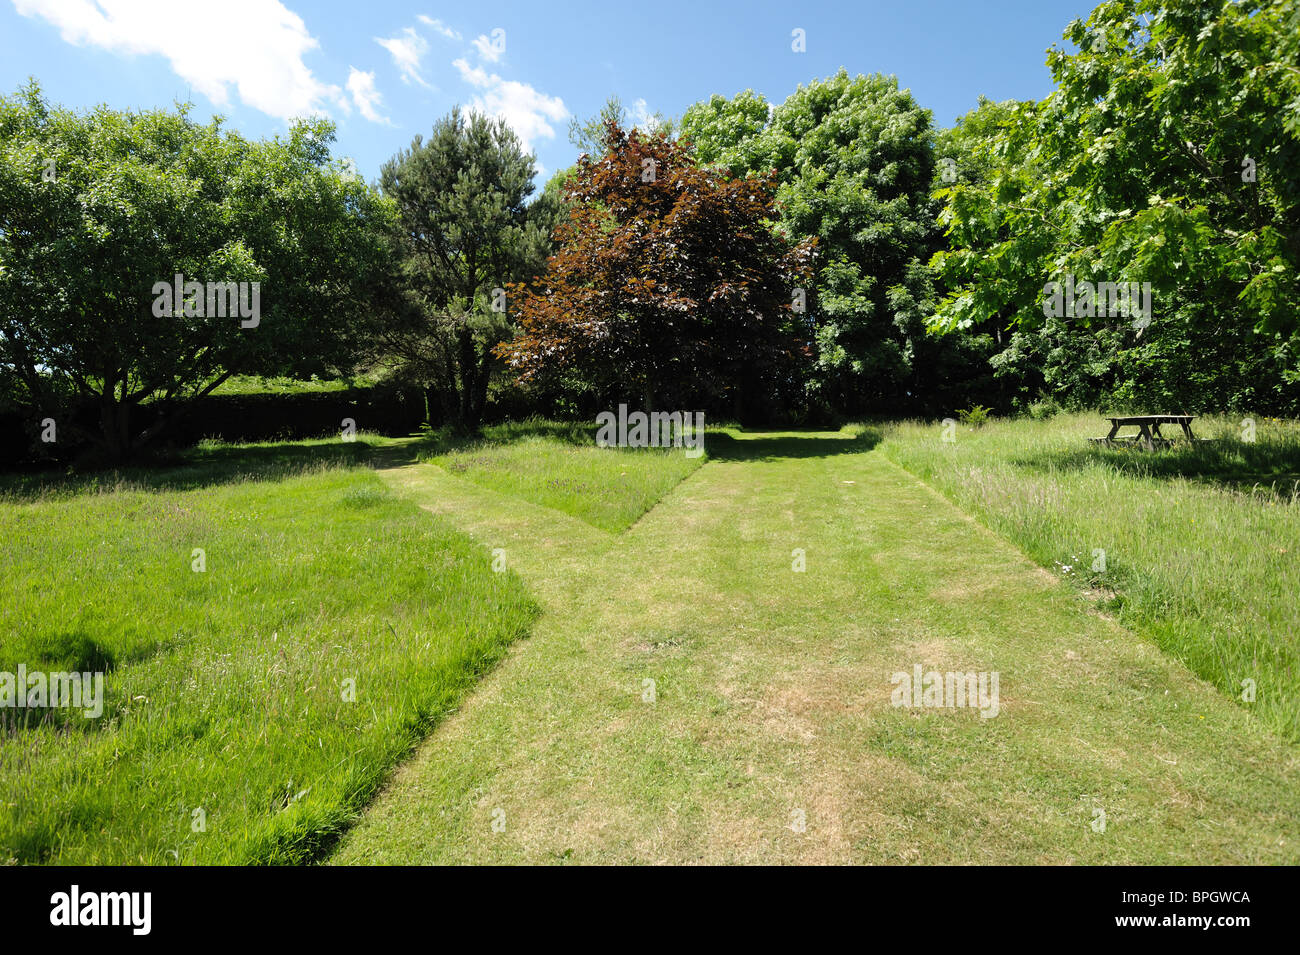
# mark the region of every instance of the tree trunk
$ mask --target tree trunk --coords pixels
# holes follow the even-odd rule
[[[470,424],[474,432],[477,432],[482,423],[491,373],[492,354],[490,348],[485,350],[480,359],[478,366],[474,390],[472,395]]]
[[[101,452],[106,464],[118,464],[124,462],[129,455],[130,447],[129,428],[130,408],[118,401],[115,394],[116,384],[107,382],[100,403]]]
[[[480,415],[475,409],[477,395],[479,388],[479,358],[475,345],[473,333],[467,329],[462,329],[457,336],[457,367],[454,374],[457,378],[457,392],[456,425],[458,429],[467,434],[475,434],[478,429]]]
[[[443,400],[442,390],[436,386],[430,385],[425,388],[426,410],[427,414],[426,419],[431,429],[437,429],[446,421],[446,411]]]

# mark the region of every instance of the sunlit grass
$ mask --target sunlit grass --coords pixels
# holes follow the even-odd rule
[[[605,531],[620,532],[634,523],[666,493],[703,463],[705,456],[689,458],[683,448],[602,448],[595,445],[595,425],[533,421],[488,427],[481,438],[471,442],[440,446],[425,454],[425,459],[485,488],[569,514]]]
[[[0,504],[0,669],[107,669],[105,712],[97,721],[55,710],[41,723],[11,719],[0,732],[0,860],[41,863],[227,863],[304,861],[320,854],[372,796],[389,772],[530,625],[535,607],[513,573],[492,573],[489,552],[414,505],[396,499],[362,462],[371,448],[334,441],[200,448],[174,469],[66,480],[12,482]],[[194,571],[195,547],[204,551],[205,572]]]
[[[1105,434],[1109,425],[1097,415],[1084,414],[1039,421],[995,421],[979,429],[958,428],[954,443],[943,442],[941,424],[908,423],[889,429],[885,453],[1025,550],[1036,562],[1075,582],[1105,609],[1145,634],[1287,738],[1300,739],[1300,464],[1300,427],[1297,423],[1255,418],[1253,439],[1243,418],[1198,419],[1192,425],[1198,436],[1212,440],[1156,452],[1092,447],[1085,438]]]
[[[505,552],[543,609],[530,635],[405,767],[330,858],[340,864],[532,864],[845,864],[1290,864],[1297,860],[1298,768],[1288,745],[1158,647],[1097,614],[1006,542],[885,458],[876,429],[834,433],[709,433],[710,462],[671,491],[627,533],[616,536],[423,465],[384,475],[393,488]],[[969,710],[893,706],[891,675],[918,664],[942,671],[1000,673],[1000,715],[986,719]],[[1092,828],[1099,808],[1109,821],[1104,833]],[[807,830],[790,826],[797,808]]]

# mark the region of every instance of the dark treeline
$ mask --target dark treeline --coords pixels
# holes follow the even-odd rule
[[[748,423],[819,424],[862,415],[939,415],[976,405],[1037,415],[1061,406],[1300,415],[1297,305],[1300,301],[1300,16],[1296,0],[1111,0],[1068,28],[1047,59],[1057,86],[1042,102],[981,102],[951,128],[941,128],[896,78],[845,72],[805,84],[777,105],[750,91],[704,99],[681,115],[632,130],[618,101],[570,131],[583,156],[538,189],[535,162],[503,122],[454,110],[388,162],[373,185],[329,154],[334,130],[324,121],[295,123],[287,137],[255,142],[179,111],[77,113],[50,105],[35,83],[0,101],[0,414],[25,436],[0,454],[116,462],[176,439],[190,410],[233,376],[349,378],[359,375],[425,393],[430,424],[472,432],[493,416],[591,416],[622,401],[642,408],[692,408]]]

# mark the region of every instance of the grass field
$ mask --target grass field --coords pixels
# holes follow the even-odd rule
[[[498,474],[489,484],[431,462],[388,469],[382,475],[395,492],[448,519],[487,546],[501,547],[543,607],[534,630],[401,770],[332,856],[334,863],[1255,863],[1300,861],[1300,767],[1295,748],[1145,637],[1090,609],[1074,590],[890,460],[875,428],[837,433],[709,433],[709,463],[689,474],[631,527],[618,533],[509,492],[510,480]],[[968,710],[899,708],[891,704],[891,675],[915,666],[1001,673],[1001,710],[992,720]],[[530,466],[503,453],[493,469]]]
[[[1255,421],[1254,442],[1243,441],[1242,419],[1200,419],[1193,424],[1205,443],[1150,453],[1135,449],[1094,449],[1085,438],[1106,432],[1107,423],[1094,414],[1034,420],[996,421],[978,429],[958,428],[953,443],[943,441],[940,424],[907,424],[890,427],[883,449],[890,457],[1022,549],[1037,562],[1082,590],[1097,606],[1156,643],[1286,738],[1300,742],[1300,425],[1266,420]]]
[[[347,391],[350,383],[342,380],[323,380],[267,379],[251,376],[232,376],[215,389],[212,393],[221,395],[274,393],[283,394],[323,393]],[[363,378],[355,381],[355,386],[366,387],[373,383],[369,380]]]
[[[486,427],[482,440],[452,443],[424,452],[420,457],[480,486],[577,517],[601,529],[616,532],[626,529],[650,509],[667,491],[703,463],[705,457],[687,458],[679,449],[600,448],[595,445],[593,425],[535,421]]]
[[[107,670],[106,709],[98,721],[52,709],[41,723],[13,719],[14,709],[0,739],[0,861],[67,863],[256,863],[302,861],[315,857],[374,793],[389,772],[529,626],[536,609],[515,575],[491,572],[489,555],[451,527],[392,495],[365,464],[372,447],[335,441],[236,447],[208,445],[175,469],[35,487],[13,481],[0,505],[0,669]],[[193,570],[195,547],[204,550],[205,572]]]
[[[0,855],[18,862],[553,862],[1292,863],[1300,861],[1300,753],[1296,746],[1296,431],[1261,421],[1256,438],[1158,454],[1098,451],[1082,440],[1101,426],[1094,417],[992,423],[942,442],[940,425],[903,424],[819,433],[709,432],[704,460],[675,451],[595,449],[591,427],[538,421],[489,428],[473,443],[444,437],[201,447],[166,469],[78,479],[12,478],[0,485],[0,667],[107,668],[109,705],[97,722],[53,710],[44,724],[10,718],[0,742]],[[891,675],[915,667],[1001,674],[999,712],[894,706]],[[1242,678],[1257,680],[1256,702],[1239,700]],[[193,547],[205,549],[206,572],[192,571]],[[356,680],[356,703],[343,700],[344,680]]]

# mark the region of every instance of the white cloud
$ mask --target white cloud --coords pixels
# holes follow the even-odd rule
[[[175,73],[220,107],[229,107],[232,85],[242,103],[281,119],[321,112],[327,101],[346,111],[348,103],[340,87],[319,81],[303,61],[304,55],[320,46],[300,17],[277,0],[224,0],[216,4],[181,3],[176,0],[13,0],[20,15],[43,18],[59,29],[62,40],[75,45],[89,45],[126,55],[160,55],[166,57]]]
[[[540,138],[548,139],[555,137],[555,130],[550,124],[567,118],[569,114],[561,98],[548,96],[521,82],[502,79],[499,75],[487,73],[482,67],[471,67],[465,59],[459,58],[452,63],[467,83],[482,90],[471,102],[471,107],[479,112],[503,118],[521,139],[525,149],[531,151],[533,142]]]
[[[638,98],[633,105],[632,116],[634,128],[644,131],[649,130],[653,123],[654,119],[649,110],[647,101],[643,98]]]
[[[382,96],[375,87],[375,73],[361,71],[351,66],[346,87],[362,116],[372,122],[391,125],[390,120],[379,113],[378,109],[382,104]]]
[[[463,38],[459,32],[447,26],[437,19],[421,14],[416,17],[419,21],[432,28],[446,38],[461,42]]]
[[[488,62],[494,63],[499,61],[505,50],[505,31],[500,28],[492,30],[492,36],[480,35],[472,42],[477,50],[480,58]]]
[[[401,73],[403,81],[408,83],[413,80],[421,85],[432,88],[421,74],[421,61],[428,48],[428,42],[411,26],[402,29],[401,35],[387,39],[375,38],[375,41],[388,50]]]

